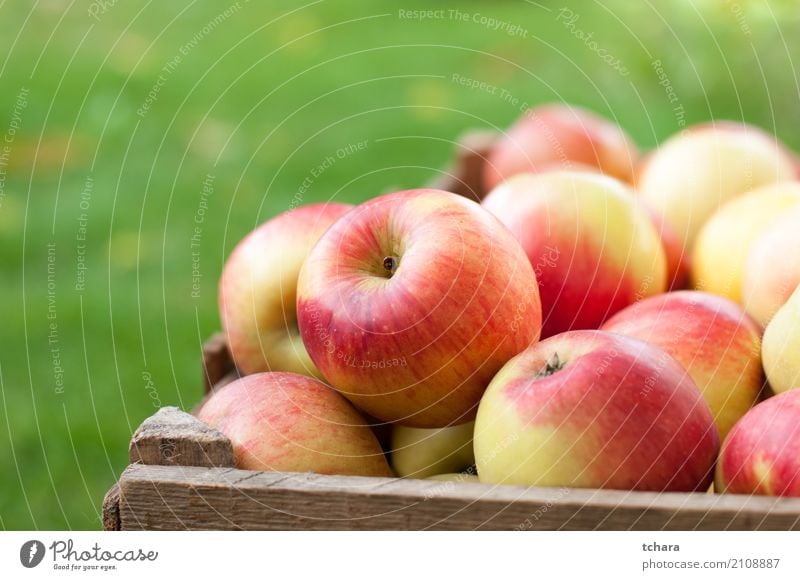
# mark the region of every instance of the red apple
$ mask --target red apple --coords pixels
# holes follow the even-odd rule
[[[720,440],[710,410],[686,371],[666,353],[639,340],[601,331],[571,331],[540,342],[511,360],[494,378],[481,401],[475,425],[474,450],[479,478],[482,483],[662,491],[705,491],[710,485]]]
[[[650,218],[652,223],[659,235],[665,252],[667,271],[667,290],[678,290],[685,289],[689,283],[691,268],[691,262],[689,254],[685,251],[682,243],[671,226],[664,221],[662,217],[638,197],[642,207]]]
[[[790,391],[771,398],[757,405],[738,422],[723,443],[716,474],[715,489],[719,493],[751,494],[800,497],[800,391]]]
[[[279,215],[258,227],[239,243],[225,264],[219,286],[219,304],[222,323],[235,364],[245,374],[266,371],[288,371],[315,376],[319,374],[307,354],[299,335],[296,319],[296,290],[299,271],[310,249],[333,222],[353,207],[336,203],[322,203],[300,207]]]
[[[391,472],[378,442],[370,429],[352,405],[328,386],[312,378],[292,373],[258,373],[240,379],[214,392],[198,413],[198,418],[223,433],[232,441],[237,467],[244,469],[348,475],[391,476]]]
[[[544,321],[542,334],[544,338],[569,330],[598,328],[605,319],[637,300],[664,291],[667,284],[665,252],[653,223],[630,189],[619,181],[603,175],[584,172],[553,171],[537,174],[521,174],[506,181],[490,193],[482,204],[511,230],[520,242],[534,268],[540,287]]]
[[[631,140],[619,126],[587,110],[577,107],[559,104],[548,104],[527,111],[496,144],[490,153],[484,173],[485,189],[490,190],[506,179],[520,173],[559,169],[575,169],[574,165],[583,165],[596,168],[609,175],[628,182],[633,180],[633,170],[638,157],[638,150]]]
[[[761,328],[736,304],[725,298],[698,291],[679,291],[652,297],[634,304],[618,313],[602,326],[602,330],[618,333],[642,340],[660,348],[677,360],[687,370],[712,410],[722,439],[734,424],[757,402],[764,383],[760,354]]]
[[[424,189],[393,193],[373,199],[345,215],[326,232],[308,256],[299,278],[297,305],[300,333],[311,357],[328,382],[364,411],[379,419],[417,427],[443,427],[472,420],[481,395],[494,374],[507,360],[538,339],[541,327],[541,307],[535,275],[520,246],[505,227],[473,201],[444,191]]]

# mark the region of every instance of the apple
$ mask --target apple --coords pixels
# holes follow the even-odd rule
[[[469,422],[457,426],[434,429],[423,429],[401,426],[395,426],[392,434],[391,459],[394,472],[401,477],[426,478],[436,475],[453,472],[459,472],[473,465],[475,461],[472,446],[474,422]]]
[[[484,184],[488,192],[504,180],[520,173],[559,169],[574,169],[581,165],[596,168],[607,174],[628,182],[633,180],[633,169],[638,157],[638,151],[633,142],[618,125],[582,108],[560,104],[546,104],[527,111],[498,141],[489,154],[484,172]]]
[[[724,441],[717,466],[715,485],[717,493],[749,494],[800,497],[800,391],[792,391],[775,396],[757,405],[739,421]]]
[[[238,244],[225,264],[219,285],[219,304],[221,320],[232,357],[238,369],[245,375],[265,371],[288,371],[320,377],[311,361],[300,338],[296,320],[296,290],[299,271],[310,249],[329,226],[350,209],[350,205],[335,203],[319,203],[295,208],[268,221],[254,230]]]
[[[678,290],[685,289],[689,283],[691,267],[690,256],[685,250],[682,243],[670,225],[665,222],[661,215],[657,213],[640,198],[636,198],[649,217],[660,237],[665,253],[667,272],[667,290]]]
[[[663,219],[661,215],[657,213],[639,197],[636,197],[642,208],[646,212],[659,235],[664,248],[667,265],[667,289],[672,290],[684,289],[688,286],[690,271],[690,256],[684,249],[682,242],[677,236],[674,231]],[[590,172],[595,174],[602,173],[598,168],[573,163],[570,172]]]
[[[597,329],[606,318],[639,299],[665,291],[667,284],[666,255],[658,233],[630,188],[618,180],[596,173],[565,171],[553,171],[536,174],[521,174],[507,180],[491,192],[483,202],[484,207],[499,218],[516,236],[534,268],[539,283],[544,320],[542,337],[546,338],[568,330]]]
[[[781,182],[760,187],[728,201],[707,221],[700,231],[695,243],[692,261],[692,276],[694,284],[697,288],[730,298],[736,302],[742,303],[742,287],[746,258],[755,240],[772,226],[778,217],[791,208],[800,206],[800,182]]]
[[[752,244],[745,261],[742,289],[742,298],[746,311],[765,327],[781,306],[786,303],[800,281],[800,208],[796,208],[772,222],[768,230],[762,233]]]
[[[294,373],[273,372],[254,374],[241,378],[214,392],[198,412],[198,418],[227,436],[232,441],[237,468],[250,470],[301,472],[313,472],[321,474],[391,476],[391,471],[378,442],[370,429],[352,405],[332,389],[316,379]]]
[[[772,389],[777,393],[782,393],[800,387],[800,286],[798,286],[785,304],[776,313],[765,330],[762,345],[762,356],[764,369]]]
[[[481,483],[655,491],[706,491],[711,482],[720,440],[711,411],[687,372],[667,353],[642,341],[604,331],[572,331],[541,341],[514,358],[496,375],[482,398],[476,420],[474,446],[478,475]]]
[[[662,146],[651,154],[637,176],[637,187],[643,198],[673,229],[687,250],[691,251],[698,232],[709,217],[725,202],[745,192],[769,183],[794,179],[798,175],[794,156],[772,136],[757,128],[743,124],[725,122],[711,125],[706,124],[689,129],[668,139]]]
[[[338,220],[320,239],[305,261],[298,280],[297,312],[301,335],[310,357],[327,381],[363,411],[383,421],[398,422],[407,426],[430,428],[449,426],[473,420],[481,395],[493,376],[509,359],[540,338],[541,306],[535,274],[521,247],[506,228],[478,204],[463,197],[438,190],[420,189],[387,194],[362,204]]]
[[[722,439],[733,425],[757,402],[764,384],[760,353],[761,329],[739,306],[725,298],[698,291],[679,291],[652,297],[632,305],[618,313],[604,324],[601,329],[642,340],[661,349],[678,361],[687,371],[711,408]]]

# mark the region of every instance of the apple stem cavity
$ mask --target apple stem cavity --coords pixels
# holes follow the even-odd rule
[[[555,352],[550,359],[546,361],[545,366],[539,371],[538,376],[543,377],[549,376],[555,373],[563,368],[564,366],[557,352]]]
[[[388,273],[388,276],[390,279],[395,272],[397,268],[399,260],[393,256],[388,256],[384,258],[383,263],[384,270]]]

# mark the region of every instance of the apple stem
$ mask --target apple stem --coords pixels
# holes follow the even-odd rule
[[[389,278],[393,275],[396,270],[398,259],[392,256],[386,256],[383,261],[383,266],[385,270],[389,273]]]
[[[547,360],[544,366],[539,373],[540,376],[549,376],[562,369],[563,365],[557,352],[552,355],[552,357],[548,360]]]

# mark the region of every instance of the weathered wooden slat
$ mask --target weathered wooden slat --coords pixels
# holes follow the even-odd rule
[[[121,477],[120,523],[122,529],[220,529],[283,530],[287,529],[342,530],[432,529],[545,530],[709,530],[800,529],[800,500],[724,495],[631,492],[567,489],[530,488],[430,481],[257,472],[225,469],[131,465]]]
[[[217,388],[224,377],[236,369],[232,357],[230,353],[224,333],[220,332],[211,336],[203,345],[203,374],[204,388],[206,395],[215,388]]]
[[[129,450],[130,463],[140,463],[150,465],[176,465],[210,467],[229,467],[234,465],[234,456],[231,442],[221,433],[209,427],[194,417],[174,407],[164,407],[151,417],[145,420],[133,435]]]
[[[431,187],[452,192],[479,202],[487,193],[483,184],[483,175],[487,157],[492,147],[497,142],[498,133],[491,131],[472,131],[463,136],[458,140],[456,158],[452,166],[432,183]]]
[[[103,530],[108,531],[119,531],[121,527],[119,512],[120,492],[118,484],[115,484],[105,495],[102,506],[102,522]]]

